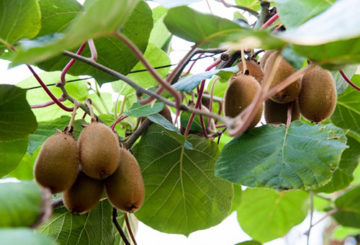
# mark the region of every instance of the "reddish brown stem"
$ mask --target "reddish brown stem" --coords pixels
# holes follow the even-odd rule
[[[116,125],[120,122],[128,117],[129,116],[121,116],[110,126],[112,130],[114,130]]]
[[[357,90],[360,91],[360,87],[359,87],[352,82],[351,81],[346,75],[343,71],[344,70],[339,70],[339,72],[346,82],[351,86]]]
[[[56,103],[54,101],[50,101],[42,104],[32,105],[31,106],[32,109],[43,108],[50,106]],[[62,96],[57,99],[62,102],[65,101],[65,98]]]
[[[262,25],[261,29],[265,29],[271,25],[271,24],[277,20],[279,16],[277,12],[274,16],[273,16],[267,21]]]
[[[41,86],[49,96],[54,102],[55,103],[62,109],[69,112],[73,111],[73,108],[70,108],[64,105],[55,97],[42,80],[32,68],[30,65],[27,65],[28,68],[31,72],[35,78],[39,83]]]
[[[216,125],[216,128],[223,128],[227,126],[223,124],[222,124],[220,125]]]
[[[204,121],[203,116],[202,115],[198,115],[200,116],[200,120],[203,136],[206,138],[208,138],[207,131]]]
[[[76,60],[77,59],[72,58],[67,64],[64,68],[61,73],[60,79],[62,84],[65,84],[66,82],[65,77],[70,68],[72,67]],[[83,51],[87,44],[87,42],[84,42],[80,47],[76,53],[76,54],[80,55]]]

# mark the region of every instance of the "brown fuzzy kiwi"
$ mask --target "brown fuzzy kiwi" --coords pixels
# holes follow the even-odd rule
[[[63,199],[65,207],[70,211],[75,214],[81,214],[85,213],[89,211],[96,206],[102,195],[104,188],[104,182],[100,180],[90,178],[82,172],[80,172],[75,182],[71,187],[71,188],[63,192]]]
[[[49,188],[52,193],[57,193],[65,190],[71,187],[75,180],[78,173],[79,166],[78,151],[76,140],[70,133],[60,132],[48,138],[43,145],[37,158],[34,169],[34,175],[36,180],[41,186]]]
[[[248,75],[252,76],[253,77],[261,84],[262,81],[264,76],[263,72],[259,65],[256,61],[252,60],[250,61],[246,61],[246,65],[248,73]],[[243,63],[241,62],[239,62],[238,65],[240,72],[243,73]]]
[[[172,123],[172,118],[170,108],[169,110],[168,106],[165,105],[162,111],[160,112],[159,113],[164,117],[171,123]]]
[[[130,152],[125,149],[121,149],[119,167],[113,175],[106,179],[105,183],[107,196],[112,204],[117,208],[127,212],[134,212],[140,208],[143,204],[144,198],[145,193],[143,180],[140,168],[136,159]]]
[[[276,51],[272,50],[267,50],[261,58],[260,61],[260,67],[263,71],[264,70],[266,62],[267,62],[267,60],[272,53]]]
[[[288,103],[295,100],[298,96],[300,92],[301,86],[301,79],[298,79],[272,97],[270,98],[274,101],[278,103]],[[289,64],[285,59],[281,57],[281,60],[272,80],[269,82],[271,83],[270,88],[275,86],[284,80],[288,77],[297,70]],[[279,55],[279,52],[275,52],[271,54],[266,62],[264,74],[265,74],[265,78],[270,75],[274,62]]]
[[[299,101],[300,111],[303,116],[309,120],[317,123],[322,121],[330,117],[335,110],[337,97],[336,92],[335,83],[333,78],[329,71],[323,69],[319,66],[315,66],[317,67],[312,68],[305,73],[302,79],[302,87],[301,92],[299,96]]]
[[[114,173],[118,166],[119,162],[119,158],[120,148],[116,134],[106,125],[98,122],[92,122],[91,124],[87,125],[80,135],[78,141],[80,161],[82,168],[83,172],[90,177],[97,179],[103,179],[109,176]]]
[[[253,99],[260,88],[260,86],[256,79],[248,75],[240,74],[236,76],[236,78],[231,80],[229,85],[225,93],[225,115],[231,117],[235,117],[241,112],[248,106],[250,105]],[[256,114],[253,120],[249,126],[248,129],[254,128],[261,118],[263,109],[262,103]]]
[[[280,104],[272,101],[270,99],[265,102],[265,110],[264,108],[265,119],[267,123],[282,123],[286,124],[287,122],[287,114],[289,106],[292,106],[292,110],[291,121],[299,120],[300,118],[300,112],[297,100],[296,101],[284,104]]]

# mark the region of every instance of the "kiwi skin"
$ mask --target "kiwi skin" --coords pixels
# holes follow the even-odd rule
[[[103,181],[91,178],[86,175],[82,172],[80,172],[75,182],[71,187],[71,188],[63,192],[63,199],[65,207],[74,214],[83,214],[89,211],[95,207],[100,199],[104,189],[104,185]]]
[[[50,189],[52,193],[57,193],[70,188],[75,181],[79,168],[78,147],[75,139],[70,133],[60,132],[48,138],[43,145],[36,160],[34,171],[35,180],[42,186]]]
[[[301,79],[300,78],[270,98],[275,102],[280,103],[288,103],[294,101],[298,96],[300,92],[301,88]],[[270,82],[270,88],[272,88],[284,80],[297,70],[289,64],[285,59],[281,57],[281,60],[272,80]],[[264,79],[270,75],[273,65],[276,59],[280,54],[276,51],[271,54],[267,60],[265,66]]]
[[[291,121],[299,120],[300,118],[300,111],[297,99],[296,101],[284,104],[280,104],[272,101],[270,99],[265,102],[265,110],[264,108],[265,119],[267,123],[281,123],[286,124],[287,122],[287,114],[289,106],[292,106],[292,110]]]
[[[273,50],[267,50],[261,58],[260,61],[260,67],[263,71],[264,70],[266,62],[270,55],[274,52],[276,51]]]
[[[248,73],[248,75],[253,76],[261,85],[264,76],[263,72],[259,65],[256,61],[252,60],[248,61],[246,61],[246,65]],[[238,68],[239,66],[240,73],[243,73],[243,65],[242,61],[238,63]]]
[[[235,78],[231,79],[230,83],[225,93],[225,115],[231,117],[236,117],[240,113],[248,106],[250,105],[253,99],[260,88],[260,86],[256,79],[249,75],[239,74]],[[247,130],[254,128],[261,119],[263,109],[263,105],[261,104],[253,120],[249,126]]]
[[[169,110],[168,106],[165,105],[162,111],[159,112],[162,116],[166,118],[171,124],[172,122],[172,118],[170,108]]]
[[[122,148],[120,155],[120,161],[118,169],[116,170],[114,174],[105,180],[106,192],[109,199],[113,206],[126,212],[134,212],[138,210],[142,205],[144,201],[145,191],[144,184],[140,168],[138,163],[135,157],[127,150]]]
[[[109,176],[114,173],[118,166],[119,162],[119,158],[120,148],[116,134],[106,125],[98,122],[92,122],[91,124],[87,125],[81,133],[79,137],[78,142],[80,161],[82,168],[83,172],[90,177],[97,179],[103,179]]]
[[[299,96],[299,101],[300,111],[303,116],[310,121],[318,123],[330,117],[333,113],[335,109],[336,105],[337,98],[335,84],[334,80],[332,76],[329,71],[323,69],[319,66],[314,66],[316,67],[309,69],[311,70],[306,71],[302,79],[302,87],[301,92]]]

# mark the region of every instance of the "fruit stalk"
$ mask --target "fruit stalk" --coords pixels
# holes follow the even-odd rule
[[[117,220],[117,210],[118,209],[114,208],[113,207],[112,220],[120,235],[125,244],[126,245],[131,245],[126,236],[124,232],[119,224]]]

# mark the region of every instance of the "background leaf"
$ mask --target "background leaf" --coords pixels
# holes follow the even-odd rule
[[[285,235],[292,227],[302,222],[307,215],[309,205],[308,200],[309,194],[303,191],[291,191],[279,192],[269,189],[257,189],[247,188],[242,195],[242,200],[237,209],[238,220],[242,229],[254,239],[262,242],[266,242]]]
[[[27,153],[25,154],[21,160],[16,168],[11,172],[7,175],[7,176],[16,178],[20,180],[30,180],[34,179],[33,168],[34,165],[38,154],[40,150],[40,148],[39,146],[31,155]]]
[[[157,113],[163,110],[164,106],[164,103],[160,102],[156,102],[158,103],[152,104],[142,105],[138,103],[133,104],[131,108],[122,115],[125,115],[135,117],[141,117],[146,116]]]
[[[343,150],[347,147],[345,144],[346,138],[342,130],[330,124],[318,126],[319,125],[311,126],[299,121],[294,121],[286,131],[285,125],[274,126],[272,125],[267,125],[254,129],[231,141],[224,147],[217,162],[215,175],[226,179],[236,183],[252,187],[268,187],[278,189],[298,188],[307,189],[313,189],[325,184],[331,179],[333,172],[338,166]]]
[[[16,168],[26,152],[26,151],[28,144],[28,138],[26,137],[27,138],[16,140],[4,141],[0,141],[0,177],[4,176]]]
[[[187,138],[194,146],[193,150],[185,149],[184,144],[185,138],[173,132],[168,131],[157,125],[151,125],[141,139],[134,149],[134,154],[138,161],[142,170],[145,185],[146,193],[144,205],[139,211],[135,213],[140,220],[153,228],[163,232],[174,233],[178,233],[187,235],[194,231],[207,228],[219,223],[227,216],[231,205],[231,201],[233,193],[232,184],[217,178],[213,174],[214,164],[218,154],[218,148],[216,144],[203,138],[191,135]]]
[[[51,239],[48,237],[40,234],[33,230],[24,228],[18,228],[16,229],[0,229],[0,233],[1,241],[2,244],[21,245],[56,245],[56,242]]]
[[[337,222],[343,226],[353,227],[360,228],[360,186],[357,186],[347,191],[335,200],[335,205],[337,206],[335,207],[339,209],[339,212],[336,212],[333,216]]]

